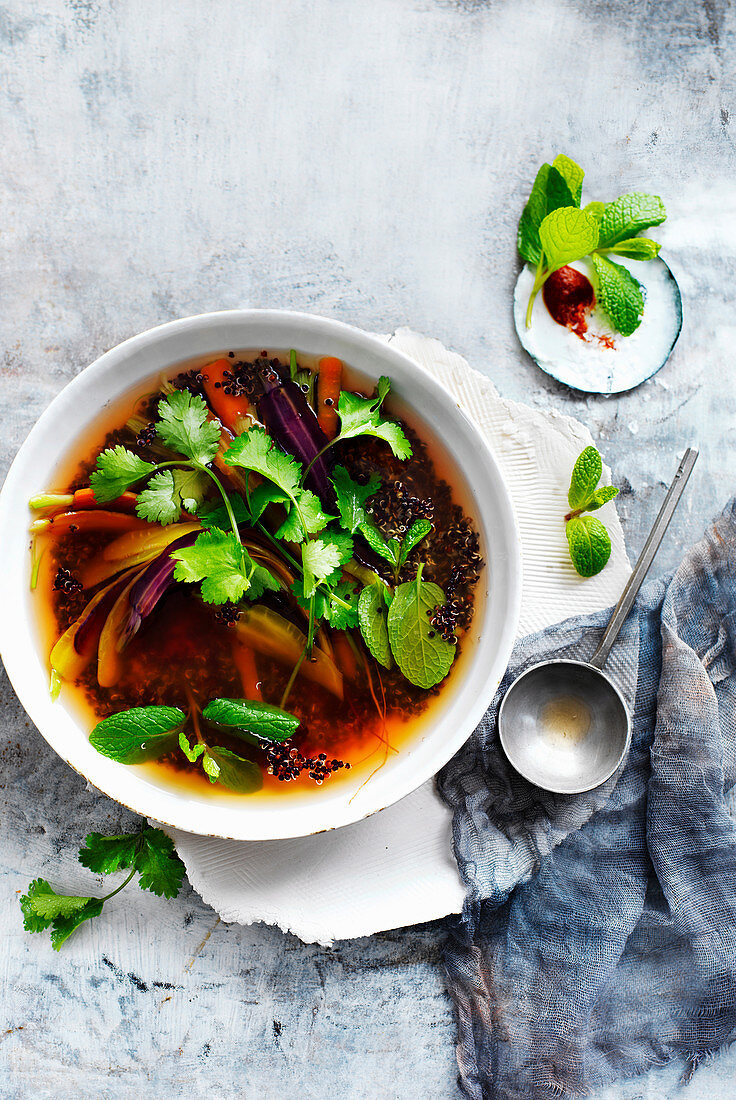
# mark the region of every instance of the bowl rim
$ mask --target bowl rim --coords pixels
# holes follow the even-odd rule
[[[168,826],[199,835],[242,840],[274,840],[308,835],[352,824],[399,801],[435,775],[471,735],[491,701],[507,665],[516,636],[520,614],[522,566],[520,535],[510,496],[496,458],[481,433],[448,391],[414,360],[385,341],[354,326],[316,314],[276,309],[241,309],[209,312],[173,320],[136,334],[103,353],[66,384],[39,417],[14,458],[0,492],[0,534],[18,527],[13,494],[27,484],[27,459],[38,442],[47,437],[61,408],[75,402],[96,379],[132,362],[137,354],[165,345],[170,337],[204,334],[225,326],[272,325],[281,330],[308,328],[310,337],[342,339],[361,352],[385,361],[385,373],[396,370],[410,389],[413,382],[437,403],[450,408],[449,418],[457,424],[456,445],[462,431],[469,439],[480,470],[485,470],[500,510],[493,520],[502,528],[506,542],[504,599],[506,610],[484,686],[463,710],[464,718],[450,736],[437,745],[407,781],[407,772],[378,798],[332,800],[327,808],[319,799],[277,814],[270,803],[254,813],[241,810],[248,827],[236,827],[237,802],[230,807],[213,807],[210,814],[198,812],[194,818],[211,817],[211,822],[192,820],[192,802],[176,791],[150,782],[117,782],[129,769],[99,756],[99,766],[81,766],[61,729],[62,722],[47,723],[38,697],[29,698],[23,666],[25,648],[16,646],[17,620],[9,613],[0,618],[0,653],[10,680],[23,707],[45,740],[69,765],[98,790],[137,813]],[[0,602],[4,603],[19,579],[12,567],[0,576]],[[22,627],[32,639],[31,649],[40,662],[37,628],[27,613]],[[163,352],[160,366],[148,369],[141,378],[185,360],[186,354],[166,363]],[[438,723],[428,723],[421,742],[434,741]],[[455,689],[459,700],[467,693],[468,675]],[[475,487],[466,469],[460,473],[470,491]],[[286,342],[276,332],[269,344],[275,348]],[[232,346],[269,346],[253,339]],[[444,448],[455,458],[452,441],[443,441]],[[224,346],[213,337],[210,353]],[[136,797],[124,792],[132,786]],[[289,819],[305,818],[301,825]],[[135,385],[135,377],[131,377],[128,389]],[[385,782],[373,787],[383,791]],[[412,398],[403,398],[413,408]]]

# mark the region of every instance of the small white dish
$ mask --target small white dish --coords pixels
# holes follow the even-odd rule
[[[521,565],[519,536],[509,496],[497,463],[479,432],[442,387],[409,358],[374,337],[336,321],[291,311],[225,311],[182,319],[142,333],[104,354],[65,387],[38,421],[17,456],[0,495],[0,529],[4,559],[0,587],[0,649],[8,675],[27,712],[51,747],[98,789],[142,815],[191,833],[242,840],[260,840],[302,836],[355,822],[403,798],[436,773],[466,740],[484,713],[505,670],[517,630],[521,595]],[[289,796],[281,805],[249,803],[247,797],[201,796],[157,782],[150,771],[118,764],[95,752],[73,708],[62,698],[53,703],[48,692],[48,659],[41,649],[31,591],[27,499],[34,493],[54,485],[54,476],[78,438],[98,420],[101,411],[129,393],[135,394],[143,382],[196,357],[255,347],[289,348],[311,355],[333,354],[347,362],[367,385],[387,373],[399,406],[412,410],[412,419],[441,437],[465,489],[463,503],[477,524],[485,566],[472,633],[465,641],[455,679],[414,744],[388,762],[358,792],[337,784],[303,800]]]

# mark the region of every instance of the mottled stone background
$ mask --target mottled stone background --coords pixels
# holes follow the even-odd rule
[[[249,305],[313,310],[382,332],[405,324],[438,337],[492,377],[504,395],[571,413],[589,424],[624,491],[619,505],[631,550],[636,552],[685,443],[695,441],[703,452],[690,492],[656,567],[668,568],[734,490],[736,188],[733,128],[736,16],[729,3],[686,0],[270,0],[17,0],[0,8],[0,301],[3,470],[40,412],[69,379],[102,351],[143,328],[187,313]],[[422,1098],[455,1096],[453,1022],[440,971],[441,923],[319,949],[267,928],[224,927],[190,890],[173,903],[128,891],[59,953],[21,930],[16,893],[38,872],[71,889],[90,883],[74,856],[85,831],[131,825],[131,816],[86,788],[34,732],[2,677],[2,766],[0,1094],[4,1097],[271,1097]],[[617,400],[583,398],[551,382],[520,351],[511,325],[515,222],[537,165],[562,150],[586,166],[589,198],[645,187],[663,194],[671,217],[660,233],[683,290],[687,322],[675,355],[657,378]],[[687,1093],[692,1098],[736,1097],[734,1052],[700,1069]],[[606,1099],[675,1097],[677,1074],[672,1067],[608,1093]]]

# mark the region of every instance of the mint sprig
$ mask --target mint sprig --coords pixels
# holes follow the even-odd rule
[[[573,468],[568,496],[568,501],[571,510],[566,516],[566,533],[571,561],[579,575],[588,578],[597,574],[605,567],[611,555],[611,541],[607,530],[599,518],[583,514],[598,509],[618,495],[618,488],[609,485],[599,486],[602,470],[602,458],[596,447],[588,446],[579,455]]]
[[[607,258],[611,254],[642,261],[654,259],[659,253],[659,243],[637,235],[664,222],[667,212],[659,196],[636,192],[624,195],[609,203],[591,202],[581,209],[583,170],[567,156],[559,155],[551,165],[545,163],[539,171],[519,223],[518,248],[521,255],[535,270],[535,277],[526,312],[526,326],[530,327],[534,300],[545,282],[558,268],[591,256],[595,275],[598,300],[614,328],[624,336],[630,336],[641,323],[644,307],[642,287],[628,269]]]
[[[57,893],[46,879],[40,878],[34,880],[20,899],[24,928],[31,933],[39,933],[49,929],[53,948],[58,951],[71,934],[83,923],[100,915],[106,902],[122,890],[138,872],[140,888],[170,898],[176,897],[180,890],[184,874],[184,865],[176,854],[172,840],[159,829],[145,826],[136,833],[110,836],[94,833],[88,835],[78,857],[84,866],[97,873],[106,875],[130,868],[130,872],[122,883],[103,897],[69,895]]]

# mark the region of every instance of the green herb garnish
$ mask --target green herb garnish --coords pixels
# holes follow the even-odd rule
[[[607,529],[598,518],[583,513],[594,511],[618,495],[618,488],[609,485],[599,486],[602,470],[602,458],[596,447],[590,446],[583,450],[576,461],[572,473],[568,499],[571,510],[566,516],[566,534],[571,560],[577,572],[585,578],[592,577],[601,571],[609,560],[611,552],[611,541]]]
[[[520,220],[517,241],[520,254],[535,270],[535,278],[527,309],[526,323],[529,328],[535,297],[549,276],[565,265],[591,256],[598,300],[616,330],[625,336],[631,335],[642,322],[644,298],[641,286],[628,269],[607,259],[608,253],[639,260],[651,260],[659,254],[659,242],[637,236],[640,232],[662,223],[666,217],[665,207],[658,196],[641,193],[626,194],[609,203],[594,202],[581,209],[583,170],[569,158],[561,155],[541,167]]]
[[[392,653],[400,670],[409,681],[419,687],[427,689],[439,682],[447,675],[455,657],[455,646],[443,638],[441,633],[432,625],[431,618],[436,609],[445,604],[445,595],[438,585],[422,580],[422,568],[420,564],[416,580],[399,585],[395,592],[387,616],[388,634]]]
[[[385,668],[393,668],[393,663],[387,625],[387,615],[392,597],[388,590],[381,584],[366,586],[361,592],[358,603],[358,620],[362,636],[370,653]]]
[[[84,922],[100,915],[106,902],[122,890],[138,872],[140,887],[161,896],[176,897],[181,887],[185,867],[176,854],[172,840],[160,829],[144,826],[138,833],[104,836],[98,833],[89,833],[78,857],[83,865],[94,872],[107,875],[130,867],[130,873],[118,887],[102,897],[67,895],[57,893],[45,879],[37,878],[29,886],[27,893],[19,899],[26,930],[36,934],[50,928],[51,940],[54,950],[59,950],[67,938]]]

